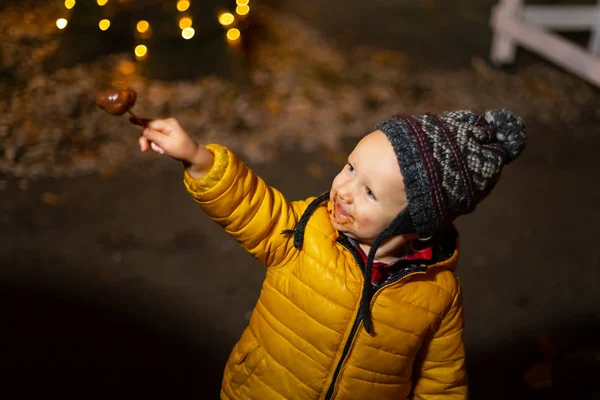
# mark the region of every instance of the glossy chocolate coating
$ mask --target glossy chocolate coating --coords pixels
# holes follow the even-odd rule
[[[128,89],[120,89],[116,90],[109,90],[99,93],[96,97],[96,105],[103,110],[112,115],[119,116],[129,111],[134,105],[137,98],[137,94],[134,90]]]

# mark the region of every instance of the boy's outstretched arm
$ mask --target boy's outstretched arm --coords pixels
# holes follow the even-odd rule
[[[212,168],[214,160],[214,155],[205,147],[198,144],[195,139],[186,132],[174,118],[145,121],[146,125],[139,139],[140,148],[143,153],[151,149],[158,153],[170,156],[183,162],[188,173],[195,178],[200,178]]]
[[[151,148],[158,153],[168,155],[183,162],[185,167],[184,182],[187,190],[210,217],[220,225],[250,253],[268,267],[279,264],[292,255],[288,250],[293,249],[293,240],[280,233],[284,230],[294,228],[301,213],[306,206],[306,202],[298,202],[288,203],[280,192],[268,185],[225,147],[214,144],[206,146],[199,145],[174,119],[150,121],[140,137],[140,147],[143,152]]]
[[[423,400],[439,400],[443,399],[454,400],[468,399],[467,374],[466,370],[464,345],[462,337],[464,326],[462,299],[462,292],[459,284],[457,292],[448,310],[441,321],[439,327],[429,340],[424,343],[416,363],[414,373],[414,386],[413,391],[414,399]]]

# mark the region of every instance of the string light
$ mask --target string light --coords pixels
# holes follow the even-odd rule
[[[182,12],[187,10],[190,6],[190,2],[187,0],[181,0],[177,2],[177,7],[178,11]]]
[[[144,45],[137,45],[135,48],[135,55],[139,58],[140,58],[144,57],[147,53],[147,47]]]
[[[235,28],[234,28],[227,30],[227,38],[232,41],[239,39],[240,35],[241,35],[239,30]]]
[[[110,26],[110,21],[107,19],[102,19],[99,23],[99,27],[102,31],[106,31]]]
[[[185,16],[179,19],[179,26],[182,31],[182,37],[187,40],[192,38],[195,34],[195,30],[192,27],[192,18]],[[249,0],[236,0],[236,13],[241,16],[247,15],[250,11]],[[224,12],[219,15],[218,20],[221,25],[226,26],[232,25],[237,18],[231,12]],[[149,37],[150,31],[150,24],[144,20],[140,20],[136,25],[137,31],[145,38]],[[231,41],[236,41],[241,37],[241,33],[239,29],[235,28],[229,28],[226,33],[227,39]],[[134,52],[138,58],[146,57],[148,50],[146,46],[141,44],[135,47]],[[189,9],[190,5],[190,0],[179,0],[177,3],[177,10],[183,12]],[[108,30],[111,24],[110,20],[106,19],[101,19],[98,25],[102,31]],[[56,19],[56,26],[62,30],[68,25],[67,19],[63,18]],[[68,9],[72,9],[76,4],[76,0],[64,0],[64,6]],[[95,0],[99,6],[105,6],[109,0]]]
[[[182,37],[187,40],[192,38],[194,36],[195,32],[194,28],[188,27],[182,30]]]
[[[136,27],[137,31],[141,33],[142,33],[146,32],[149,28],[149,26],[150,26],[148,22],[144,20],[141,20],[137,23]]]
[[[234,21],[235,17],[231,13],[227,12],[222,14],[219,17],[219,21],[222,25],[226,26],[232,24]]]
[[[236,13],[242,16],[246,15],[249,13],[250,9],[248,5],[238,5],[236,8]]]
[[[68,21],[64,18],[59,18],[58,20],[57,18],[56,25],[57,27],[62,30],[63,29],[67,26]]]
[[[192,19],[189,17],[182,17],[179,22],[179,28],[183,30],[192,26]]]

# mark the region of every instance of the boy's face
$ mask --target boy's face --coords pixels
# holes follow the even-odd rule
[[[335,178],[332,185],[330,196],[332,209],[330,215],[331,222],[337,230],[363,243],[369,244],[388,226],[396,215],[406,207],[407,201],[403,180],[393,147],[383,132],[377,130],[362,138],[348,158],[348,163]]]

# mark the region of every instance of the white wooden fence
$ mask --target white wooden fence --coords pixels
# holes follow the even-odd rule
[[[600,1],[595,5],[525,5],[523,0],[499,0],[492,10],[490,22],[494,34],[491,49],[490,60],[493,64],[500,65],[513,63],[519,46],[534,52],[596,86],[600,88]],[[591,34],[588,46],[584,48],[552,32],[552,29],[561,31],[578,30],[590,30]]]

